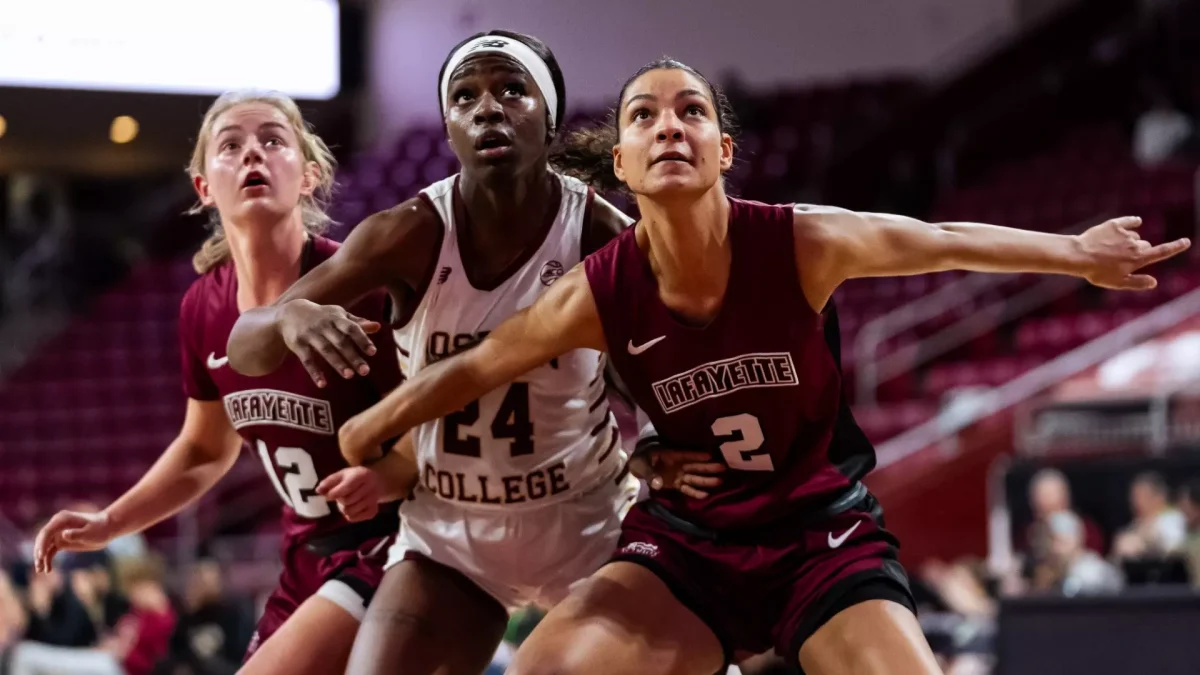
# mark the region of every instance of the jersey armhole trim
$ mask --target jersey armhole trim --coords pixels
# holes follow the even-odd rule
[[[784,221],[781,234],[785,237],[788,263],[787,268],[789,277],[788,286],[791,290],[794,304],[814,317],[817,322],[824,322],[824,309],[819,311],[813,308],[809,303],[800,281],[800,267],[796,257],[795,210],[795,203],[782,205],[776,205],[785,214],[780,218]],[[832,295],[829,302],[833,301]]]
[[[389,327],[394,330],[398,330],[407,326],[419,308],[437,270],[437,263],[441,256],[441,252],[447,229],[445,222],[426,192],[418,192],[418,197],[433,213],[437,219],[439,227],[439,232],[433,249],[434,253],[433,258],[427,266],[426,273],[420,284],[414,291],[411,301],[397,320],[391,322]],[[391,303],[390,293],[388,302]]]
[[[582,258],[584,273],[601,325],[607,347],[606,351],[610,361],[620,346],[619,337],[612,334],[618,328],[615,321],[606,320],[608,313],[605,309],[611,309],[612,299],[618,292],[616,275],[602,274],[601,279],[607,287],[603,288],[603,299],[597,292],[597,284],[593,282],[593,268],[600,267],[599,273],[606,268],[617,268],[617,258],[622,254],[620,241],[627,235],[623,233],[595,252]]]

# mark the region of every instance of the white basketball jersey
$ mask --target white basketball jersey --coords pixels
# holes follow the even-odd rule
[[[603,354],[597,351],[582,349],[570,352],[481,397],[459,412],[422,425],[413,431],[421,478],[418,489],[470,509],[504,509],[541,507],[575,496],[619,474],[626,460],[606,397]],[[453,206],[457,178],[452,176],[421,191],[440,217],[445,230],[432,279],[409,323],[394,332],[401,349],[401,366],[407,376],[415,375],[428,365],[473,346],[504,320],[533,303],[550,285],[581,260],[581,238],[592,193],[581,181],[560,175],[562,199],[556,217],[540,247],[526,263],[492,290],[476,289],[464,273]]]

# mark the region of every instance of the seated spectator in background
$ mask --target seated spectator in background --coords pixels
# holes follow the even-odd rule
[[[1123,560],[1148,559],[1159,559],[1181,552],[1187,532],[1186,521],[1182,513],[1171,505],[1169,488],[1161,475],[1153,472],[1147,472],[1136,476],[1131,487],[1130,504],[1135,520],[1115,538],[1113,552],[1116,557]]]
[[[170,658],[171,667],[167,672],[185,672],[200,675],[231,675],[238,670],[255,628],[255,617],[252,605],[248,599],[243,600],[227,595],[224,588],[224,575],[219,563],[211,559],[200,559],[187,572],[179,621],[171,640]]]
[[[1067,596],[1100,594],[1119,592],[1124,585],[1123,577],[1118,569],[1084,545],[1084,528],[1079,518],[1072,514],[1063,512],[1054,515],[1049,519],[1051,538],[1051,555],[1042,573],[1037,575],[1042,587],[1038,590],[1056,590]]]
[[[64,554],[54,570],[47,574],[31,574],[29,579],[28,600],[29,623],[25,639],[51,645],[69,647],[94,647],[107,631],[111,629],[128,608],[123,598],[112,589],[108,556],[102,551]]]
[[[130,609],[119,621],[113,634],[105,641],[104,648],[120,662],[126,675],[148,675],[159,661],[167,656],[171,637],[176,623],[176,615],[165,589],[165,570],[160,558],[147,556],[140,559],[127,559],[118,564],[118,573],[123,591],[129,599]]]
[[[8,661],[8,675],[44,675],[48,673],[69,673],[73,675],[149,675],[157,662],[167,654],[169,638],[174,627],[175,617],[163,585],[163,567],[155,558],[123,560],[118,571],[121,588],[130,600],[130,611],[119,619],[114,631],[104,635],[97,646],[84,648],[57,646],[29,640],[20,643],[13,648]]]
[[[19,593],[10,580],[8,574],[0,569],[0,655],[9,647],[21,639],[25,631],[27,618]]]
[[[1192,121],[1186,114],[1176,108],[1164,94],[1158,91],[1153,93],[1151,107],[1140,115],[1135,123],[1133,142],[1133,156],[1138,165],[1143,168],[1153,168],[1186,152],[1194,141],[1195,131]]]
[[[1059,469],[1047,468],[1038,471],[1031,479],[1029,489],[1029,497],[1033,520],[1025,532],[1025,549],[1035,561],[1049,555],[1051,535],[1049,529],[1049,519],[1056,513],[1068,513],[1076,516],[1082,522],[1085,533],[1085,543],[1088,548],[1099,553],[1104,553],[1105,539],[1102,529],[1093,521],[1073,511],[1070,487],[1066,477]]]
[[[1187,523],[1187,534],[1184,546],[1184,555],[1186,559],[1191,585],[1200,589],[1200,478],[1194,478],[1185,485],[1181,499],[1181,509]]]

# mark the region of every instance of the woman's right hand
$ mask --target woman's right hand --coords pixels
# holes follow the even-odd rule
[[[39,532],[35,540],[34,553],[35,570],[39,573],[51,572],[53,559],[59,551],[79,552],[102,550],[114,538],[116,533],[106,512],[90,513],[63,510],[53,516]]]
[[[652,490],[674,489],[694,499],[703,499],[709,496],[708,490],[719,487],[723,482],[720,476],[727,469],[724,463],[714,461],[711,454],[705,452],[674,450],[656,448],[634,454],[629,463],[630,471],[638,478],[648,483]]]
[[[307,300],[299,299],[288,302],[281,307],[278,321],[280,334],[289,350],[296,354],[317,386],[324,387],[326,383],[322,360],[348,380],[356,373],[366,376],[370,371],[365,357],[374,355],[376,349],[368,335],[380,331],[381,323],[353,315],[341,307],[333,305],[320,305]]]
[[[335,501],[348,522],[357,522],[373,519],[378,513],[378,507],[383,493],[378,476],[368,466],[357,466],[340,470],[321,481],[316,488],[317,493],[328,500]]]

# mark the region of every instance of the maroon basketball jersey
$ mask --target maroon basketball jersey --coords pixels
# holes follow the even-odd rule
[[[318,389],[297,357],[290,354],[276,371],[263,377],[245,377],[227,366],[226,345],[231,330],[239,315],[237,307],[237,277],[232,263],[224,264],[194,281],[181,304],[180,327],[184,390],[191,399],[209,401],[222,400],[230,421],[267,469],[268,477],[283,501],[284,537],[306,539],[331,532],[347,524],[336,507],[313,490],[323,478],[347,466],[339,450],[337,430],[348,419],[376,403],[400,382],[398,359],[390,331],[384,329],[371,336],[378,350],[369,360],[370,375],[347,380],[327,368],[327,387]],[[388,324],[386,293],[381,291],[366,296],[348,310],[355,315]],[[302,274],[331,256],[339,244],[316,236],[305,246]],[[381,517],[396,517],[383,511]]]
[[[721,310],[707,326],[697,327],[684,323],[663,304],[647,256],[637,245],[634,227],[585,260],[585,269],[599,312],[612,362],[668,448],[709,450],[728,465],[723,486],[701,501],[674,491],[657,492],[654,496],[676,514],[699,525],[719,529],[762,524],[826,502],[860,477],[873,463],[873,458],[847,457],[843,448],[830,455],[835,430],[850,417],[843,414],[840,368],[825,333],[824,318],[810,307],[799,285],[794,255],[793,208],[730,199],[729,232],[732,255],[730,278]],[[873,453],[869,445],[855,443],[854,454]]]

